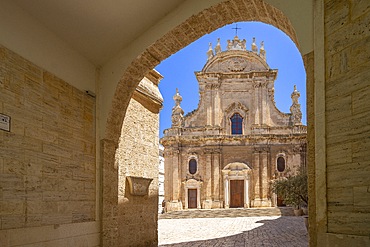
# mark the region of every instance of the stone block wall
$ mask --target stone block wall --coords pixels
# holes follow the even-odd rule
[[[154,104],[150,104],[145,97],[140,97],[136,91],[134,96],[130,101],[123,124],[121,135],[116,155],[116,160],[118,168],[118,214],[117,218],[118,222],[118,246],[157,246],[158,242],[157,226],[158,216],[158,179],[159,171],[158,167],[159,161],[159,107]],[[141,177],[153,179],[149,187],[149,191],[148,195],[140,196],[130,194],[129,184],[126,176]]]
[[[96,199],[96,192],[95,183],[96,179],[95,142],[95,99],[28,61],[4,47],[0,46],[0,112],[11,117],[10,132],[0,130],[0,232],[1,246],[10,246],[21,239],[21,244],[32,243],[39,241],[52,241],[53,234],[60,240],[64,234],[57,234],[60,225],[95,221]],[[41,237],[43,230],[50,226],[54,233],[45,238]],[[23,233],[22,238],[15,238],[12,234],[19,230]],[[33,229],[33,237],[27,235],[29,229]],[[79,235],[77,230],[71,235],[75,237]],[[93,226],[92,232],[96,233],[97,229]]]
[[[326,0],[324,5],[325,21],[325,59],[326,115],[327,181],[327,231],[335,235],[329,235],[328,242],[345,244],[348,240],[352,241],[351,246],[364,246],[369,244],[370,224],[370,158],[369,154],[370,146],[370,60],[370,1],[340,0]],[[347,236],[351,235],[364,236],[355,238]],[[340,240],[335,238],[341,234]]]

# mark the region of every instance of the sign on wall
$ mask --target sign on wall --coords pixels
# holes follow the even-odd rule
[[[11,120],[10,116],[4,115],[5,114],[0,114],[0,130],[10,131],[10,122]]]

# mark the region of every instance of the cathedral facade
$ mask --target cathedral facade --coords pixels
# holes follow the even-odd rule
[[[292,103],[289,113],[283,113],[276,108],[274,97],[274,83],[278,71],[270,68],[266,62],[266,52],[262,43],[258,49],[254,39],[250,50],[246,50],[246,40],[240,40],[236,35],[233,40],[227,40],[227,50],[222,52],[219,39],[215,49],[210,45],[207,55],[208,59],[201,72],[195,72],[199,85],[200,101],[197,109],[185,115],[181,107],[182,98],[178,90],[174,96],[175,105],[172,110],[172,126],[164,131],[164,137],[160,140],[164,147],[165,167],[165,198],[167,211],[197,208],[209,208],[265,207],[278,206],[280,201],[271,191],[271,181],[278,178],[294,174],[301,168],[306,168],[306,142],[307,128],[301,122],[302,115],[299,102],[300,95],[295,86],[291,95]]]

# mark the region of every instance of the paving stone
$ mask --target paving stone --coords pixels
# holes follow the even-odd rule
[[[288,216],[252,216],[236,217],[232,215],[239,215],[244,211],[255,211],[250,209],[238,210],[223,210],[228,211],[223,214],[217,214],[216,210],[204,210],[204,214],[198,212],[178,211],[175,218],[166,218],[162,215],[158,223],[159,231],[159,246],[172,246],[176,247],[199,246],[220,246],[224,247],[228,246],[232,247],[245,246],[282,246],[287,247],[291,246],[298,247],[308,246],[308,234],[304,224],[304,217]],[[190,218],[186,218],[192,214],[207,217]],[[211,219],[209,211],[215,211]],[[181,212],[185,217],[181,218]]]

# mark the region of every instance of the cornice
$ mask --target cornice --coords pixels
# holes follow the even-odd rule
[[[193,136],[195,135],[187,136],[166,136],[160,139],[161,144],[168,147],[169,146],[182,144],[191,145],[199,145],[204,146],[207,142],[207,145],[226,145],[224,146],[232,145],[258,145],[285,144],[289,145],[293,143],[297,144],[301,144],[302,142],[306,142],[307,138],[307,133],[300,133],[298,134],[272,134],[250,135],[215,135]]]

